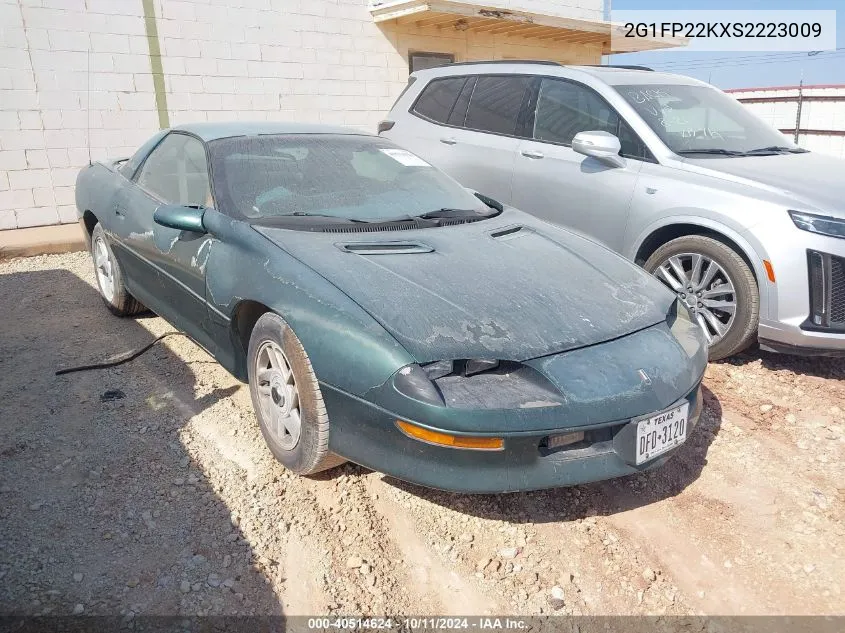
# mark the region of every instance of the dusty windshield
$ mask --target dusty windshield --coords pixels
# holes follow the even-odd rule
[[[222,208],[235,215],[261,221],[295,216],[326,220],[380,222],[449,210],[455,212],[488,213],[489,209],[459,184],[417,156],[377,137],[327,134],[301,134],[297,135],[267,135],[221,139],[210,143],[215,193]]]
[[[668,147],[676,153],[693,155],[698,153],[713,154],[781,153],[799,151],[796,145],[779,132],[752,114],[736,100],[715,88],[693,85],[650,84],[615,86],[616,90],[627,100]]]

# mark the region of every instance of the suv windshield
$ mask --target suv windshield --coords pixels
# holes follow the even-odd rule
[[[220,139],[209,143],[213,172],[214,190],[221,210],[256,221],[275,219],[287,216],[312,216],[315,222],[325,220],[381,222],[434,213],[488,215],[491,210],[455,181],[417,156],[378,137],[338,134],[301,134],[297,135],[266,135]]]
[[[652,129],[671,150],[677,153],[693,155],[698,153],[728,156],[752,153],[777,153],[801,150],[780,133],[752,114],[739,102],[717,89],[708,86],[660,84],[643,85],[622,85],[614,87],[634,108]]]

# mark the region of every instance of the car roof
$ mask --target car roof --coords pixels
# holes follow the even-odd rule
[[[693,78],[677,74],[658,72],[633,67],[613,66],[562,65],[553,62],[537,61],[517,61],[498,60],[485,62],[465,62],[416,71],[413,75],[418,78],[427,80],[435,77],[484,73],[497,74],[536,74],[548,76],[558,76],[575,79],[581,75],[584,79],[588,76],[610,85],[659,84],[700,85],[705,86],[710,85]]]
[[[286,134],[314,134],[371,135],[365,132],[343,127],[318,124],[291,122],[249,121],[232,121],[228,122],[200,122],[183,124],[170,128],[174,131],[183,131],[194,135],[206,142],[224,138],[243,136]]]
[[[567,67],[590,75],[610,85],[655,84],[701,85],[709,85],[694,78],[678,74],[611,66],[569,66]]]

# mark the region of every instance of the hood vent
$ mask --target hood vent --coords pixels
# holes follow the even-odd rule
[[[511,226],[497,229],[489,233],[492,238],[501,240],[506,239],[511,239],[523,235],[528,231],[523,226],[519,225]]]
[[[421,243],[413,242],[360,242],[356,243],[349,243],[335,244],[341,251],[362,255],[381,255],[412,254],[429,253],[435,251],[432,247]]]

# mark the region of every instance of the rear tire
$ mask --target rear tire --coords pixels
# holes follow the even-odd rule
[[[663,282],[678,295],[679,300],[690,306],[700,324],[706,329],[708,340],[712,340],[709,349],[709,360],[719,360],[741,352],[755,342],[759,319],[759,289],[753,273],[741,255],[724,243],[711,237],[692,235],[671,240],[656,250],[644,264],[644,268]],[[699,288],[695,281],[707,280],[710,265],[706,262],[715,262],[717,273]],[[696,261],[703,262],[696,276],[693,270]],[[734,292],[719,291],[731,285]],[[718,329],[726,325],[728,329],[720,335]],[[733,312],[730,311],[730,303],[734,304]],[[675,272],[680,264],[682,272]]]
[[[100,295],[108,309],[117,316],[124,317],[133,316],[146,310],[145,306],[131,295],[126,288],[123,272],[106,238],[105,233],[101,225],[97,223],[92,231],[91,240],[91,253],[94,264],[98,288]]]
[[[300,475],[311,475],[339,465],[347,461],[329,451],[329,419],[318,382],[308,357],[301,343],[287,323],[278,314],[267,312],[259,318],[251,334],[248,350],[248,376],[253,407],[263,436],[272,453],[286,468]]]

